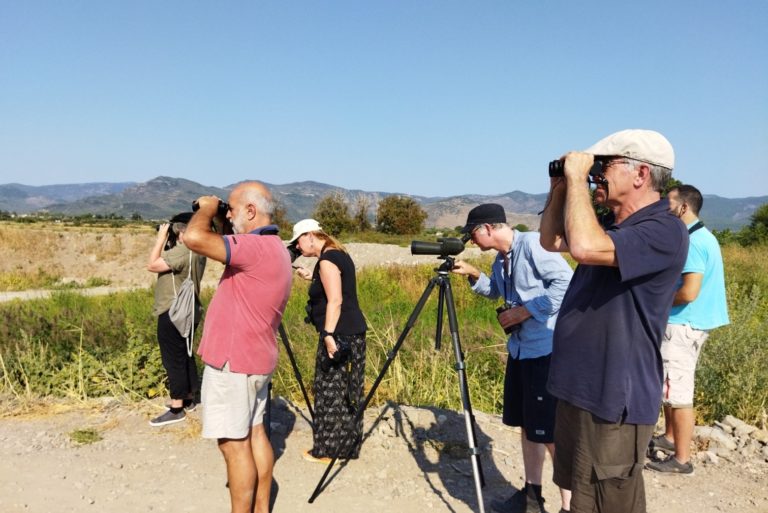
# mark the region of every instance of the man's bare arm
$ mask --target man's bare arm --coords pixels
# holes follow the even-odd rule
[[[565,167],[567,186],[564,223],[566,236],[570,254],[579,264],[614,266],[618,265],[613,241],[605,232],[598,222],[593,207],[586,178],[595,158],[590,154],[572,152],[566,156]]]
[[[700,292],[703,279],[703,273],[684,273],[682,276],[682,285],[677,291],[672,304],[676,306],[691,303],[697,298]]]
[[[551,189],[543,213],[540,226],[540,244],[548,251],[556,251],[561,252],[568,251],[568,246],[565,239],[564,210],[566,191],[566,184],[564,178],[551,178]]]
[[[184,234],[184,243],[188,248],[196,253],[226,264],[226,246],[222,236],[211,231],[211,222],[217,212],[219,200],[216,196],[203,196],[197,200],[199,207],[198,211],[193,215]]]

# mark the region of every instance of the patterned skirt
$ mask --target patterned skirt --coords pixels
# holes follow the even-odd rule
[[[351,347],[351,356],[345,364],[331,367],[326,371],[322,370],[321,363],[327,356],[324,343],[320,340],[318,346],[313,387],[315,399],[314,416],[313,449],[309,452],[316,458],[335,456],[339,443],[344,442],[347,449],[341,450],[340,459],[358,459],[362,439],[363,417],[352,427],[353,433],[349,433],[349,424],[353,419],[358,407],[362,404],[365,367],[365,333],[357,335],[336,335],[336,337],[349,342]]]

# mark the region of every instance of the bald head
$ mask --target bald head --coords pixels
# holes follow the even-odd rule
[[[264,184],[254,181],[239,183],[230,193],[229,202],[231,209],[229,215],[236,233],[245,233],[259,227],[271,224],[271,218],[275,208],[271,193]]]

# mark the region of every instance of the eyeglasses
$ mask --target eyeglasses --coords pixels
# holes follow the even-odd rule
[[[475,235],[479,229],[483,228],[485,226],[482,224],[478,224],[471,230],[470,234],[471,236],[475,236]]]
[[[624,159],[614,159],[603,163],[603,171],[607,169],[612,166],[619,164],[624,164],[629,165],[629,161]]]

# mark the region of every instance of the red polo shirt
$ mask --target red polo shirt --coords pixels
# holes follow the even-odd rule
[[[292,272],[290,256],[278,235],[258,235],[260,228],[251,233],[230,235],[223,237],[227,248],[226,266],[206,315],[203,336],[197,353],[205,363],[220,369],[229,361],[231,372],[246,374],[270,374],[275,369],[278,356],[276,334],[291,290]]]

